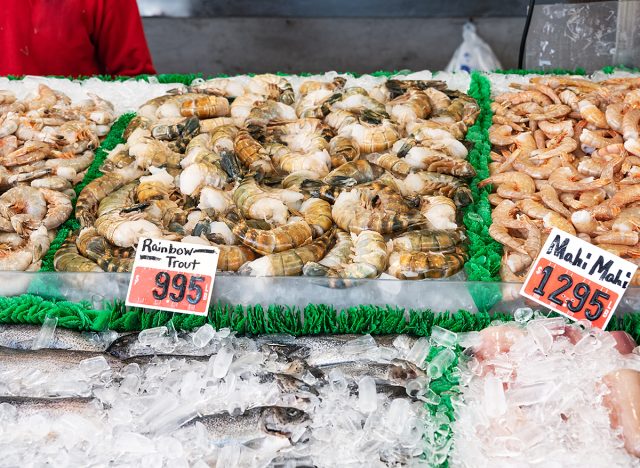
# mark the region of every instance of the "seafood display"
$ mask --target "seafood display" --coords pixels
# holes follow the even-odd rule
[[[514,314],[517,321],[512,324],[498,324],[459,338],[467,356],[460,368],[464,402],[456,411],[454,427],[454,449],[449,461],[451,466],[531,466],[537,464],[564,466],[638,466],[640,453],[640,362],[636,342],[624,331],[605,332],[568,323],[561,317],[549,318],[535,314],[531,309],[517,309]]]
[[[75,214],[82,227],[55,256],[57,271],[130,271],[134,245],[144,236],[211,245],[220,248],[219,270],[254,276],[282,276],[303,275],[337,278],[375,278],[386,272],[400,279],[445,278],[460,271],[468,257],[465,234],[459,222],[460,209],[473,201],[467,182],[476,172],[466,158],[469,150],[462,140],[480,112],[477,103],[465,94],[447,89],[444,82],[388,79],[368,89],[350,85],[347,78],[337,77],[330,81],[301,80],[294,89],[286,77],[259,74],[252,77],[220,78],[181,88],[143,104],[125,132],[126,142],[111,150],[101,168],[103,176],[90,182],[78,196]]]
[[[116,117],[112,104],[90,92],[90,99],[74,104],[68,96],[41,83],[36,95],[19,101],[11,91],[0,90],[0,270],[26,270],[37,271],[56,229],[71,215],[73,209],[72,200],[76,195],[72,187],[81,182],[94,157],[94,151],[99,146],[100,138],[106,135]]]
[[[489,137],[495,149],[491,154],[490,177],[481,182],[480,186],[491,184],[496,191],[489,198],[494,207],[490,235],[504,246],[501,274],[503,280],[521,282],[539,251],[550,229],[556,227],[637,264],[639,256],[638,219],[640,152],[640,112],[637,99],[640,83],[637,78],[614,78],[596,82],[580,78],[548,76],[537,76],[525,84],[512,83],[513,91],[495,96],[492,108],[494,115]],[[636,274],[632,284],[640,284],[640,275]]]
[[[297,338],[283,335],[267,335],[255,338],[238,337],[228,329],[215,330],[208,324],[190,333],[178,333],[169,326],[123,335],[111,332],[86,334],[48,329],[51,339],[36,346],[43,330],[30,326],[0,328],[1,381],[0,386],[0,444],[5,455],[2,465],[39,465],[55,458],[57,464],[127,466],[143,464],[181,466],[395,466],[420,464],[423,453],[431,450],[428,442],[435,434],[423,420],[427,367],[424,340],[407,336],[333,335]]]

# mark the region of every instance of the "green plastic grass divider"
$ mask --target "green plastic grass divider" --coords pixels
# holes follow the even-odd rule
[[[469,154],[469,161],[474,167],[477,173],[470,185],[473,196],[474,202],[465,209],[463,218],[470,244],[470,257],[465,266],[469,281],[495,282],[500,280],[499,272],[502,253],[502,246],[489,236],[488,229],[491,224],[491,206],[488,199],[490,192],[490,187],[478,188],[476,184],[489,176],[489,167],[491,146],[488,135],[488,130],[492,123],[491,101],[490,94],[490,83],[487,77],[479,73],[472,73],[469,94],[477,101],[481,111],[475,123],[468,131],[466,139],[474,144]],[[501,299],[500,289],[494,285],[488,284],[473,289],[472,294],[479,310],[487,310]]]

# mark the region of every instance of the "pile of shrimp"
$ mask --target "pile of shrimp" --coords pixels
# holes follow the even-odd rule
[[[480,111],[475,101],[465,94],[448,90],[444,82],[388,80],[367,89],[347,85],[347,79],[339,77],[329,81],[304,80],[296,91],[286,78],[268,74],[251,77],[219,78],[175,90],[145,103],[124,133],[125,143],[111,151],[101,169],[105,175],[86,186],[79,196],[75,213],[83,228],[71,236],[55,256],[55,269],[70,271],[130,271],[136,244],[141,236],[218,246],[220,250],[218,270],[254,276],[282,276],[303,275],[336,278],[376,278],[385,272],[401,279],[442,278],[459,272],[468,258],[465,233],[459,226],[459,209],[473,201],[466,181],[476,174],[466,159],[468,150],[462,140]]]
[[[41,84],[34,96],[19,101],[11,91],[0,90],[0,270],[38,270],[44,253],[48,250],[50,240],[55,236],[55,230],[70,216],[72,209],[73,186],[81,181],[94,158],[94,151],[99,145],[99,138],[107,134],[115,117],[112,104],[92,94],[89,99],[73,106],[68,96]]]
[[[551,229],[556,227],[635,263],[640,263],[640,78],[616,78],[599,82],[569,77],[540,76],[532,78],[528,84],[512,84],[514,91],[496,96],[492,108],[494,114],[489,136],[494,147],[489,177],[478,185],[492,184],[496,191],[489,196],[493,207],[490,235],[505,247],[500,276],[505,281],[522,282]],[[635,275],[634,284],[640,283],[640,276]]]

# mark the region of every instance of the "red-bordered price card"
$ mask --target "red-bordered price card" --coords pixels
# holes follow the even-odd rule
[[[206,315],[211,299],[219,253],[216,247],[146,238],[141,238],[138,245],[126,301],[126,305],[198,315]]]
[[[616,308],[637,269],[636,265],[554,227],[532,266],[521,290],[520,294],[574,320],[589,320],[594,327],[604,329],[613,315]]]

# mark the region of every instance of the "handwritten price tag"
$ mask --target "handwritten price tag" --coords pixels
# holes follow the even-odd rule
[[[590,320],[594,327],[604,329],[613,315],[616,307],[629,284],[637,268],[634,264],[567,233],[555,228],[551,232],[540,253],[532,266],[521,290],[520,294],[574,320]]]
[[[141,238],[137,250],[126,301],[126,305],[198,315],[206,315],[210,303],[219,253],[218,249],[214,247],[146,238]]]

